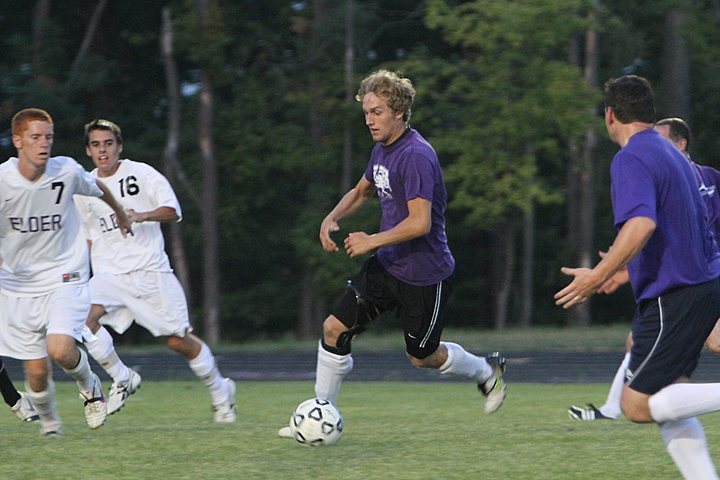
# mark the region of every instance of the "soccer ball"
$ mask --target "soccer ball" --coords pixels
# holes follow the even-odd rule
[[[314,446],[323,446],[334,445],[341,437],[343,430],[343,419],[338,410],[328,400],[317,398],[312,398],[300,403],[294,410],[288,423],[293,436],[299,444]]]

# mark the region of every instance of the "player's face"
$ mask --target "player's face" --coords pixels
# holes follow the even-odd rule
[[[666,124],[661,125],[656,125],[654,128],[658,133],[669,141],[682,152],[684,152],[684,146],[672,139],[670,135],[670,126]]]
[[[405,130],[405,125],[402,112],[394,112],[387,104],[385,100],[370,92],[363,97],[363,110],[365,118],[365,122],[369,129],[373,140],[384,145],[388,145],[395,141]]]
[[[91,130],[88,136],[88,146],[86,146],[86,153],[92,160],[98,170],[98,176],[104,177],[113,175],[119,167],[119,161],[122,150],[122,144],[118,143],[117,139],[112,131],[101,129]]]
[[[20,135],[12,135],[13,143],[18,152],[18,158],[21,164],[21,168],[28,167],[36,171],[44,171],[45,167],[50,156],[54,138],[54,128],[53,124],[39,120],[29,121],[26,128]]]

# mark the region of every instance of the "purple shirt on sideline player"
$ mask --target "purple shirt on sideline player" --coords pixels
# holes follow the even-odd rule
[[[698,192],[698,184],[695,173],[682,153],[652,128],[632,135],[627,144],[614,157],[611,166],[611,189],[616,228],[620,229],[625,222],[634,217],[648,217],[656,223],[655,231],[641,251],[628,265],[630,279],[637,302],[657,297],[674,288],[704,283],[720,276],[720,254],[708,224],[707,208]],[[665,204],[673,204],[684,210],[661,208]],[[660,263],[664,265],[663,272],[659,270]]]
[[[393,277],[412,285],[421,286],[432,285],[445,279],[453,273],[455,262],[448,246],[444,220],[447,198],[447,193],[437,155],[431,145],[415,130],[408,127],[401,137],[389,146],[375,145],[365,172],[365,178],[374,184],[379,197],[382,211],[380,231],[390,230],[408,216],[407,202],[418,197],[432,202],[431,228],[428,234],[400,244],[379,248],[377,258]]]
[[[707,207],[709,218],[709,224],[714,234],[715,241],[720,244],[720,192],[718,192],[718,185],[720,185],[720,172],[712,167],[697,164],[693,162],[691,163],[698,175],[696,176],[700,193]]]

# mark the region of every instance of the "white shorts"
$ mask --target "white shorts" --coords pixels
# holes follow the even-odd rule
[[[56,288],[53,292],[43,295],[31,297],[17,297],[0,292],[0,355],[23,360],[29,360],[47,357],[46,334],[61,334],[70,336],[79,341],[90,309],[90,298],[88,285],[69,285]]]
[[[101,324],[106,325],[121,334],[129,328],[134,320],[155,336],[183,336],[191,330],[189,322],[186,298],[183,289],[175,275],[170,272],[138,271],[119,275],[103,273],[95,274],[90,281],[90,291],[93,304],[102,305],[107,312],[100,320]]]

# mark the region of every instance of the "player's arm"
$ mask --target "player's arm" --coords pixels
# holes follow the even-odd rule
[[[173,222],[179,220],[179,215],[174,207],[161,206],[151,211],[141,212],[137,212],[132,209],[127,209],[126,212],[131,223],[140,223],[148,221],[163,222]]]
[[[634,217],[624,223],[617,236],[611,249],[593,269],[583,268],[569,268],[565,267],[561,268],[562,273],[575,277],[570,284],[555,294],[556,304],[567,308],[578,303],[583,303],[601,287],[603,283],[624,267],[644,246],[655,230],[656,224],[650,217]]]
[[[116,216],[116,220],[121,234],[125,237],[129,234],[133,234],[131,227],[131,223],[121,204],[117,201],[109,189],[100,181],[96,179],[96,184],[103,194],[99,198],[105,202],[114,212]]]
[[[364,232],[354,232],[349,234],[344,243],[346,252],[352,257],[364,254],[376,249],[405,242],[429,234],[431,227],[431,212],[432,204],[429,200],[417,197],[407,202],[408,214],[406,218],[391,229],[371,235]]]
[[[331,233],[336,232],[340,230],[338,222],[350,216],[358,210],[367,199],[371,197],[375,190],[374,184],[369,182],[363,175],[354,188],[347,192],[325,218],[321,224],[319,238],[324,250],[328,252],[333,252],[338,251],[338,247],[334,240],[330,237]]]

